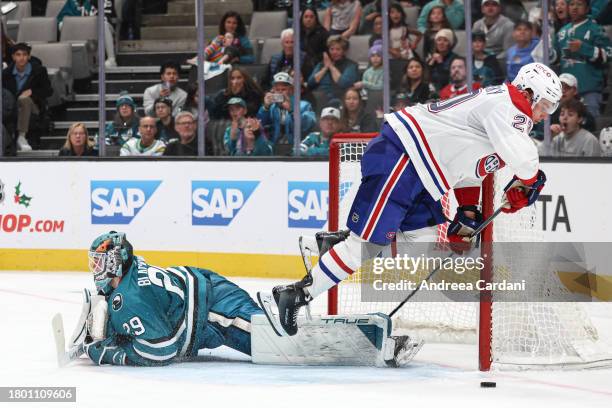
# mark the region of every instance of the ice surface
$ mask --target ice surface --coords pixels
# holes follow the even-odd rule
[[[226,348],[202,351],[197,361],[156,368],[95,366],[87,359],[83,359],[66,368],[57,369],[50,320],[57,311],[63,314],[67,336],[71,333],[80,313],[81,288],[93,286],[88,273],[20,273],[0,273],[0,310],[2,335],[0,339],[0,386],[77,386],[77,403],[53,403],[52,407],[157,407],[172,408],[195,407],[311,407],[316,408],[339,407],[474,407],[478,406],[523,408],[534,407],[612,407],[612,369],[562,372],[504,372],[480,373],[477,369],[477,351],[473,345],[426,344],[410,368],[402,369],[258,366],[250,363],[249,358]],[[258,290],[268,289],[281,281],[262,279],[231,279],[253,294]],[[497,382],[496,389],[481,389],[479,383],[484,379]],[[325,301],[318,301],[314,310],[325,310]],[[50,405],[37,403],[30,406],[40,407]],[[19,408],[30,405],[20,402]]]

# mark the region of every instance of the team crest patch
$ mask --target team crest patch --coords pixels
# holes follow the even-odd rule
[[[396,232],[387,232],[386,237],[387,239],[392,240],[395,238],[396,234]]]
[[[494,172],[504,167],[506,163],[495,153],[482,158],[477,162],[476,173],[477,177],[482,178],[489,174]]]
[[[352,222],[356,223],[359,222],[359,218],[360,218],[358,214],[355,212],[354,212],[351,217]]]
[[[122,296],[119,292],[119,294],[115,295],[112,300],[112,308],[114,311],[118,311],[122,308],[123,302]]]

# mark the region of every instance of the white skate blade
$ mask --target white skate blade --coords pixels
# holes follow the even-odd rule
[[[278,317],[278,309],[276,303],[273,299],[271,293],[257,292],[257,298],[258,302],[265,314],[267,319],[277,336],[282,337],[288,337],[288,335],[282,326]]]

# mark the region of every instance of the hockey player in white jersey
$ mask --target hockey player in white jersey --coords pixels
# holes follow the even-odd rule
[[[512,213],[535,202],[546,181],[544,173],[540,170],[537,148],[529,136],[533,124],[542,121],[558,107],[562,92],[560,80],[552,70],[540,63],[524,65],[512,83],[482,89],[444,101],[418,105],[385,115],[385,120],[380,135],[369,143],[361,162],[362,179],[346,222],[350,234],[321,256],[317,264],[307,276],[295,284],[273,287],[272,295],[278,308],[278,318],[264,308],[272,322],[279,323],[289,336],[297,332],[297,316],[300,308],[346,278],[362,265],[362,245],[381,249],[390,243],[397,231],[413,231],[446,222],[439,199],[453,188],[459,206],[447,233],[447,240],[458,245],[468,245],[470,235],[484,221],[479,209],[480,183],[485,176],[507,165],[515,175],[505,189],[506,207],[503,211]]]

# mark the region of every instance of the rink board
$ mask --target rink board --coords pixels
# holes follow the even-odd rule
[[[327,228],[328,163],[320,161],[128,161],[18,161],[0,162],[0,270],[85,270],[87,266],[86,248],[96,235],[109,230],[125,231],[137,250],[151,262],[159,265],[188,264],[211,268],[228,276],[249,276],[295,278],[304,274],[297,244],[299,235],[309,235]],[[547,163],[541,165],[549,178],[539,206],[545,238],[552,241],[609,241],[612,236],[612,221],[608,214],[612,204],[612,194],[605,183],[612,178],[612,163]]]

